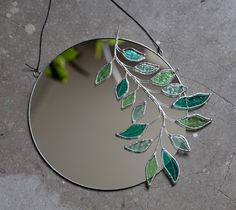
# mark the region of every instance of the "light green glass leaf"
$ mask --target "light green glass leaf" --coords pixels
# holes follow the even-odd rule
[[[140,104],[133,108],[132,113],[132,122],[135,122],[142,118],[144,114],[145,114],[147,101],[144,101],[144,102]]]
[[[126,150],[136,153],[142,153],[146,151],[150,146],[151,145],[153,140],[151,139],[147,139],[149,140],[143,140],[136,142],[133,144],[128,145],[124,147]]]
[[[135,49],[131,48],[127,48],[123,50],[122,53],[125,58],[130,61],[134,61],[137,62],[141,61],[145,59],[145,54],[142,53]]]
[[[116,96],[118,100],[125,96],[128,92],[129,90],[129,82],[127,78],[126,77],[123,79],[117,84],[115,92],[116,94]]]
[[[131,93],[122,99],[121,104],[121,108],[124,109],[134,104],[136,99],[136,91],[135,91]]]
[[[192,114],[194,115],[190,115],[185,117],[178,120],[176,120],[176,123],[185,128],[186,128],[186,130],[192,131],[200,129],[206,126],[212,122],[212,119],[207,118],[198,114]]]
[[[163,88],[162,91],[163,94],[169,97],[175,97],[179,96],[188,89],[183,85],[178,83],[172,83],[168,85]]]
[[[211,93],[196,93],[196,94],[189,96],[183,96],[178,99],[174,102],[172,106],[177,109],[184,110],[191,110],[196,109],[202,106],[209,100],[210,94]]]
[[[67,61],[68,62],[73,60],[78,56],[78,52],[76,48],[72,47],[73,48],[70,48],[61,54],[64,58],[66,62]]]
[[[113,64],[109,63],[105,65],[99,70],[99,72],[97,74],[95,82],[96,85],[99,85],[111,76],[112,72],[112,65]]]
[[[154,76],[151,78],[151,82],[156,85],[161,86],[165,86],[169,84],[173,79],[175,76],[175,72],[171,69],[163,69]]]
[[[158,163],[156,157],[156,153],[154,153],[150,159],[148,161],[146,165],[145,170],[146,180],[149,187],[152,183],[152,182],[157,174],[158,167]]]
[[[176,148],[174,149],[186,152],[190,152],[191,150],[189,144],[187,140],[183,135],[177,134],[169,134],[169,140],[170,138],[172,145]]]
[[[172,184],[175,184],[177,181],[179,177],[180,171],[178,163],[174,157],[165,149],[163,147],[161,154],[162,152],[162,159],[163,169],[166,174],[170,180]]]
[[[121,132],[115,134],[118,136],[125,139],[136,139],[140,137],[144,132],[148,125],[144,123],[137,123],[133,124],[127,129]]]
[[[156,73],[160,68],[160,66],[159,65],[146,62],[142,62],[138,64],[133,68],[135,68],[135,72],[137,72],[144,75],[150,75]]]

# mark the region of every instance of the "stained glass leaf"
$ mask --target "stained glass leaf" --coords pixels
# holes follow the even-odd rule
[[[187,88],[183,85],[178,83],[172,83],[168,85],[163,88],[162,91],[163,94],[169,97],[175,97],[179,96],[184,92],[185,92]]]
[[[170,134],[169,136],[169,140],[170,138],[172,145],[176,148],[174,149],[182,151],[186,152],[190,152],[191,150],[189,144],[187,140],[183,135],[177,134]]]
[[[152,183],[152,182],[157,174],[158,167],[158,163],[156,157],[156,153],[154,153],[150,159],[148,161],[145,168],[146,180],[149,187]]]
[[[131,48],[128,48],[124,49],[122,53],[125,58],[130,61],[138,62],[144,60],[145,58],[145,54],[142,53],[135,49]]]
[[[136,99],[136,92],[135,91],[131,93],[122,99],[121,104],[121,108],[124,109],[134,104]]]
[[[163,69],[151,78],[151,82],[156,85],[161,86],[165,86],[169,84],[173,79],[175,76],[175,72],[171,69]]]
[[[124,147],[126,150],[136,153],[142,153],[146,151],[150,146],[151,145],[153,140],[149,139],[147,140],[143,140],[136,142],[133,144],[128,145]]]
[[[176,160],[167,150],[163,148],[161,154],[162,152],[162,159],[163,169],[166,174],[170,180],[172,184],[175,184],[177,182],[180,172],[179,166],[177,161]]]
[[[144,132],[148,125],[144,123],[137,123],[133,124],[128,128],[127,129],[116,134],[118,136],[125,139],[136,139],[140,137]]]
[[[177,109],[184,110],[191,110],[196,109],[200,107],[206,103],[209,99],[210,95],[210,93],[196,93],[196,94],[189,96],[183,96],[178,99],[174,102],[172,106]]]
[[[185,117],[178,120],[176,120],[176,123],[185,128],[186,128],[186,130],[192,131],[200,129],[206,126],[212,122],[212,119],[207,118],[198,114],[192,114],[194,115],[190,115]]]
[[[134,67],[136,72],[137,72],[144,75],[150,75],[156,73],[160,68],[160,66],[156,64],[146,62],[142,62],[138,64]]]
[[[115,92],[116,92],[116,96],[118,100],[125,96],[128,92],[129,90],[129,82],[127,78],[126,77],[123,79],[117,84]]]
[[[147,101],[144,101],[144,102],[140,104],[133,108],[132,113],[132,122],[135,122],[142,118],[144,114],[145,114]]]
[[[110,78],[110,77],[112,73],[112,65],[113,64],[109,63],[105,65],[99,70],[99,72],[97,74],[95,82],[96,85],[100,85],[102,83],[107,79]]]

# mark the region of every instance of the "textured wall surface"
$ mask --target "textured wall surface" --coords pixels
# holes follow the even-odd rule
[[[144,184],[127,190],[111,192],[93,191],[76,186],[64,180],[49,169],[39,156],[31,140],[27,120],[27,111],[28,101],[35,79],[24,65],[26,62],[32,65],[36,64],[37,60],[39,34],[44,20],[48,2],[47,0],[0,0],[0,7],[0,210],[7,210],[21,209],[26,210],[44,210],[99,209],[103,210],[118,209],[160,209],[169,210],[174,209],[183,210],[198,209],[231,210],[236,209],[236,92],[236,11],[236,0],[141,0],[119,1],[121,5],[131,13],[142,23],[155,39],[160,41],[165,57],[173,67],[180,69],[179,74],[184,84],[189,85],[189,92],[204,91],[214,92],[208,104],[199,110],[200,113],[214,119],[213,123],[206,128],[196,133],[189,133],[187,137],[192,149],[191,153],[187,157],[177,156],[181,169],[181,176],[176,186],[172,187],[164,174],[160,173],[148,191]],[[132,39],[152,47],[151,42],[140,29],[108,0],[54,0],[44,35],[41,69],[45,67],[55,56],[70,46],[85,40],[100,37],[109,37],[114,36],[119,22],[121,26],[121,37]]]

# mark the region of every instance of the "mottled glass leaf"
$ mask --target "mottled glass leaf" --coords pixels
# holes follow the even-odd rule
[[[152,182],[157,174],[158,167],[158,163],[156,157],[156,153],[154,153],[150,159],[148,161],[146,165],[145,170],[146,180],[149,187],[152,183]]]
[[[133,144],[128,145],[124,147],[126,150],[136,153],[142,153],[146,151],[150,146],[151,145],[153,140],[149,139],[147,140],[143,140],[136,142]]]
[[[151,82],[156,85],[161,86],[165,86],[169,84],[173,79],[175,76],[175,72],[171,69],[163,69],[151,78]]]
[[[160,68],[160,66],[159,65],[146,62],[142,62],[138,64],[133,68],[135,68],[135,72],[137,72],[144,75],[150,75],[156,73]]]
[[[125,58],[130,61],[134,61],[137,62],[141,61],[145,59],[145,54],[142,53],[135,49],[131,48],[127,48],[125,49],[124,49],[122,53]]]
[[[131,93],[122,99],[121,104],[121,108],[124,109],[134,104],[136,99],[136,92],[135,91]]]
[[[183,135],[177,134],[169,134],[169,140],[170,138],[172,145],[176,148],[174,149],[186,152],[190,152],[191,150],[189,144],[187,140]]]
[[[172,183],[173,184],[175,184],[177,182],[179,175],[180,172],[178,163],[174,157],[165,149],[163,147],[161,154],[162,152],[162,159],[163,169],[166,174]]]
[[[206,126],[212,122],[212,119],[207,118],[198,114],[192,114],[194,115],[190,115],[185,117],[178,120],[176,120],[176,123],[185,128],[187,129],[185,130],[197,130],[202,128]]]
[[[113,64],[109,63],[105,65],[99,70],[99,72],[97,74],[95,82],[96,85],[99,85],[111,76],[112,72],[112,65]]]
[[[137,123],[133,124],[128,128],[125,130],[121,132],[116,134],[118,136],[125,139],[136,139],[140,137],[144,132],[146,128],[148,125],[144,123]]]
[[[210,95],[210,93],[196,93],[196,94],[189,96],[183,96],[178,99],[174,102],[172,106],[177,109],[184,110],[191,110],[196,109],[200,107],[206,103],[209,99]]]
[[[127,78],[126,77],[123,79],[117,84],[115,92],[116,92],[116,96],[118,100],[125,96],[128,92],[129,88],[129,82]]]
[[[187,88],[183,85],[178,83],[172,83],[168,85],[164,87],[163,86],[162,93],[165,95],[169,97],[175,97],[179,96],[184,92],[185,92]]]
[[[140,104],[133,108],[132,113],[132,122],[135,122],[142,118],[145,113],[146,109],[146,105],[147,103],[145,100],[144,102]]]

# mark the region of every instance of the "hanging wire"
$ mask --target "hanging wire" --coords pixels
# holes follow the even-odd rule
[[[132,16],[124,9],[117,3],[113,0],[110,1],[113,3],[122,11],[137,24],[149,38],[152,42],[154,46],[156,49],[157,53],[162,54],[162,49],[161,51],[160,47],[155,41],[145,28]]]
[[[38,77],[40,75],[41,71],[39,69],[40,64],[41,60],[42,45],[42,41],[44,29],[46,25],[49,15],[51,7],[51,4],[52,0],[49,0],[48,7],[45,19],[43,25],[41,29],[39,41],[39,46],[38,59],[36,67],[33,67],[26,63],[25,65],[28,67],[33,71],[34,71],[33,75],[36,77]]]

